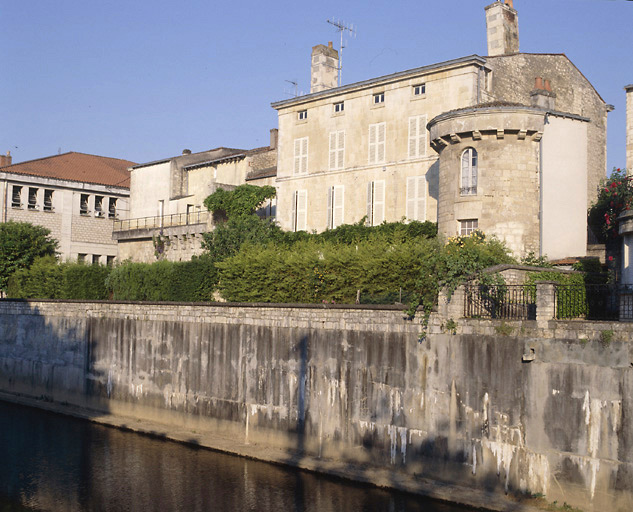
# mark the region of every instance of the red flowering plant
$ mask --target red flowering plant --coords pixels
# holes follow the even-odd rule
[[[619,237],[618,229],[619,225],[618,221],[618,217],[622,212],[633,208],[633,176],[628,176],[626,169],[622,169],[618,168],[613,170],[611,176],[602,182],[599,189],[599,193],[596,201],[589,210],[588,215],[588,223],[595,236],[603,243],[607,243]]]

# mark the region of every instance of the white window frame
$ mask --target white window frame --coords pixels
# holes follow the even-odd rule
[[[426,221],[426,209],[427,183],[426,176],[421,176],[407,177],[406,202],[406,218],[411,221]]]
[[[426,93],[426,83],[423,82],[412,86],[412,93],[414,97],[424,97]]]
[[[368,164],[375,164],[384,163],[386,158],[386,122],[371,124],[369,126],[368,153]]]
[[[340,114],[344,112],[344,102],[338,102],[333,104],[333,110],[335,114]]]
[[[309,140],[307,136],[302,138],[298,138],[294,140],[294,170],[293,174],[297,175],[302,174],[306,174],[308,171],[308,160]]]
[[[478,173],[478,167],[479,159],[477,151],[473,148],[469,147],[462,152],[460,160],[460,195],[464,196],[473,195],[477,195]]]
[[[373,99],[372,104],[375,105],[383,104],[385,101],[385,93],[383,92],[379,92],[381,93],[377,93],[373,94]]]
[[[408,151],[408,158],[418,158],[425,157],[427,153],[426,149],[427,145],[427,132],[426,128],[427,122],[427,115],[419,115],[415,116],[409,117]]]
[[[302,111],[298,111],[297,118],[300,122],[301,121],[307,120],[308,116],[308,111],[306,110],[300,110]]]
[[[367,190],[367,219],[366,224],[369,226],[376,226],[385,221],[385,180],[376,180],[368,183]]]
[[[459,221],[459,236],[469,236],[473,232],[479,230],[478,223],[478,219],[463,219]]]
[[[295,232],[307,230],[307,190],[297,190],[293,192],[291,210],[291,229]]]
[[[328,187],[327,194],[327,229],[333,229],[343,224],[344,224],[344,186],[340,185]]]
[[[344,168],[345,156],[345,131],[336,131],[334,132],[330,132],[329,137],[329,170],[339,170]]]

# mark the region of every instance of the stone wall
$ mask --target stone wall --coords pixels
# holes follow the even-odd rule
[[[625,87],[626,93],[626,164],[629,174],[633,173],[633,84]]]
[[[374,468],[388,469],[392,477],[382,485],[395,485],[406,475],[422,486],[425,477],[441,484],[481,491],[491,499],[507,492],[543,493],[551,501],[565,502],[589,511],[624,511],[633,508],[633,412],[632,325],[582,322],[505,322],[458,319],[455,329],[448,330],[445,318],[433,314],[427,338],[423,338],[419,319],[411,320],[395,307],[153,304],[127,303],[75,303],[0,301],[0,391],[46,398],[49,403],[69,402],[100,415],[134,416],[133,422],[150,419],[193,432],[210,431],[226,435],[235,445],[254,444],[284,451],[287,463],[300,464],[306,457],[316,461],[315,468],[335,461],[343,474],[360,479]],[[613,331],[608,344],[599,333]],[[523,362],[525,353],[534,355],[531,362]]]

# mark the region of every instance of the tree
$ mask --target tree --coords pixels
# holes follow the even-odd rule
[[[230,191],[222,189],[217,190],[205,199],[204,204],[208,209],[214,213],[224,212],[229,219],[238,216],[245,216],[254,214],[259,206],[266,200],[275,197],[276,191],[274,187],[270,186],[266,186],[260,187],[247,184],[243,184]]]
[[[623,211],[633,208],[633,184],[625,169],[618,169],[613,171],[610,177],[601,183],[597,200],[590,208],[588,214],[588,223],[594,234],[600,242],[605,243],[616,240],[619,236],[618,230],[619,226],[618,217]]]
[[[29,223],[9,221],[0,225],[0,289],[6,290],[9,277],[17,270],[30,267],[36,258],[55,255],[59,243],[50,236],[50,230],[40,226],[36,226]]]

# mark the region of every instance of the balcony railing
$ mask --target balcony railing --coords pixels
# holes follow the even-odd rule
[[[113,232],[120,232],[144,229],[159,229],[169,227],[182,226],[198,224],[207,224],[209,217],[209,211],[198,211],[190,213],[173,214],[161,216],[137,218],[125,220],[115,220]]]

